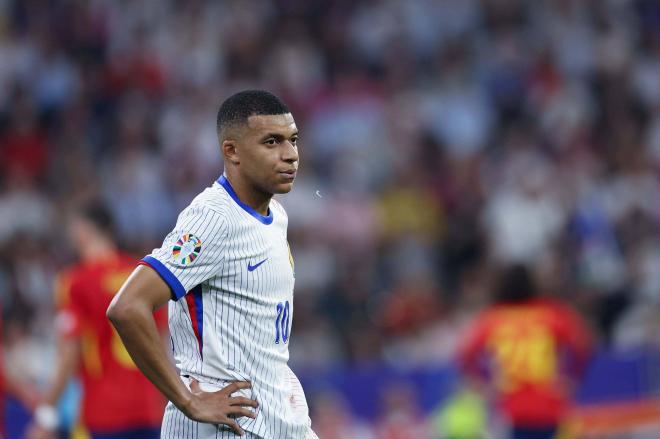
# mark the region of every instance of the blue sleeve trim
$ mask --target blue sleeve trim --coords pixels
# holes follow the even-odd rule
[[[184,296],[186,292],[183,286],[176,276],[168,269],[165,265],[155,258],[151,256],[146,256],[141,260],[146,263],[153,268],[168,285],[170,288],[172,293],[176,300],[177,300]]]

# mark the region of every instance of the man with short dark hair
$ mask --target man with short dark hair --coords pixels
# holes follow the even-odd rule
[[[298,166],[298,130],[289,109],[276,96],[264,91],[252,90],[238,93],[227,99],[219,109],[217,123],[218,134],[225,165],[225,173],[211,186],[198,195],[180,215],[174,229],[165,239],[163,245],[142,260],[108,309],[108,314],[136,363],[169,400],[162,426],[162,438],[229,438],[244,434],[251,438],[296,439],[314,438],[305,397],[299,382],[288,366],[288,345],[293,309],[294,270],[286,234],[288,220],[283,207],[271,197],[291,191]],[[177,372],[158,343],[151,311],[169,301],[170,330]]]
[[[119,251],[113,239],[113,220],[110,212],[102,203],[94,201],[82,206],[71,215],[68,222],[69,241],[80,257],[80,262],[62,271],[57,278],[56,286],[58,353],[52,381],[35,412],[34,420],[27,437],[31,439],[55,437],[58,427],[58,414],[54,407],[60,398],[69,379],[77,370],[82,384],[81,423],[93,439],[158,439],[160,430],[160,423],[165,401],[136,367],[113,328],[105,318],[105,312],[113,296],[132,271],[136,263],[135,259]],[[156,331],[157,343],[161,343],[160,333]]]

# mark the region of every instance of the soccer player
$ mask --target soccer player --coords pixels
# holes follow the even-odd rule
[[[495,304],[481,313],[475,320],[463,345],[459,360],[463,368],[470,376],[483,380],[483,372],[488,372],[493,383],[498,407],[513,427],[512,439],[549,439],[553,438],[570,405],[572,385],[584,370],[591,348],[590,336],[583,322],[573,310],[558,301],[538,297],[532,277],[527,268],[521,265],[515,265],[503,271],[499,284]]]
[[[35,420],[27,436],[31,438],[52,438],[58,426],[57,412],[54,408],[71,376],[78,370],[82,386],[82,423],[93,439],[159,438],[160,423],[165,403],[161,395],[140,372],[130,358],[119,337],[105,317],[106,310],[117,290],[135,267],[136,259],[119,252],[113,240],[111,214],[103,204],[93,202],[83,207],[72,216],[69,222],[69,237],[82,261],[59,274],[56,287],[58,347],[58,357],[53,380],[41,403],[35,411]]]
[[[249,438],[294,439],[316,438],[310,427],[307,403],[300,383],[288,366],[288,347],[293,310],[294,266],[287,240],[287,216],[282,206],[271,196],[290,192],[298,169],[298,130],[289,109],[281,100],[269,92],[253,90],[236,93],[221,104],[217,117],[217,130],[226,171],[214,184],[204,190],[181,213],[173,230],[164,240],[162,246],[145,257],[123,286],[108,310],[108,316],[117,329],[136,364],[169,400],[162,423],[162,438],[231,438],[244,435]],[[169,324],[177,372],[159,343],[152,311],[169,301]]]

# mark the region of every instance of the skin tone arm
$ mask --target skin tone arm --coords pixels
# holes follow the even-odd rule
[[[81,352],[80,341],[77,339],[60,337],[58,341],[58,360],[54,376],[49,389],[40,403],[49,406],[56,406],[71,376],[76,372],[77,364]],[[50,438],[55,434],[34,422],[28,429],[27,438],[32,439]]]
[[[11,396],[17,400],[26,408],[31,411],[33,411],[43,399],[38,388],[31,382],[23,380],[21,376],[15,376],[13,371],[5,370],[4,383],[4,389],[0,390],[0,391],[4,391],[5,395]]]
[[[244,433],[233,418],[244,416],[254,418],[255,414],[248,407],[258,407],[257,402],[248,398],[231,396],[236,390],[250,388],[249,382],[235,382],[216,392],[202,392],[197,382],[193,380],[190,391],[182,382],[161,341],[153,315],[154,311],[170,299],[170,290],[168,286],[153,269],[140,265],[129,277],[113,300],[107,312],[107,316],[116,329],[134,362],[146,377],[180,410],[191,419],[201,422],[227,425],[240,435]]]
[[[44,399],[44,403],[52,406],[56,405],[66,386],[70,377],[76,372],[77,364],[81,352],[80,341],[76,339],[71,339],[61,338],[58,344],[59,361],[53,381],[49,390]]]
[[[54,375],[47,392],[39,402],[40,404],[52,407],[56,406],[70,378],[76,371],[81,349],[80,344],[80,340],[76,338],[59,337],[57,348],[58,355]],[[35,422],[33,422],[28,429],[26,436],[29,439],[44,439],[54,437],[54,432],[47,429]]]

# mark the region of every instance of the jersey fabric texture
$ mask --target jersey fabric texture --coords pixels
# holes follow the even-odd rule
[[[294,267],[287,241],[287,214],[275,199],[270,202],[268,215],[262,215],[240,201],[227,179],[223,175],[218,181],[198,195],[179,216],[175,228],[165,239],[162,245],[141,261],[152,267],[171,288],[173,299],[169,305],[169,322],[174,359],[182,377],[189,376],[217,390],[233,381],[250,381],[253,388],[235,393],[257,400],[260,405],[256,412],[256,419],[242,417],[237,420],[245,431],[256,437],[279,439],[304,439],[311,430],[306,400],[299,382],[288,366],[288,345],[293,309]],[[170,404],[167,409],[163,424],[163,437],[184,437],[193,425]],[[230,437],[222,428],[201,424],[193,429],[203,437]]]
[[[467,337],[460,353],[460,363],[466,371],[472,374],[491,374],[502,412],[507,415],[515,427],[543,427],[556,425],[562,419],[570,405],[570,389],[567,385],[567,379],[576,379],[584,370],[591,347],[591,338],[583,322],[573,310],[557,301],[541,298],[514,305],[498,305],[486,310],[475,319],[475,323]]]
[[[59,308],[56,320],[56,326],[61,337],[80,340],[82,352],[80,370],[83,393],[81,406],[83,425],[92,432],[114,432],[159,426],[165,403],[159,392],[135,366],[119,337],[106,317],[106,311],[113,297],[134,268],[137,260],[122,254],[117,254],[103,260],[95,262],[83,262],[64,271],[57,277],[56,302]],[[158,319],[164,324],[164,316]]]

